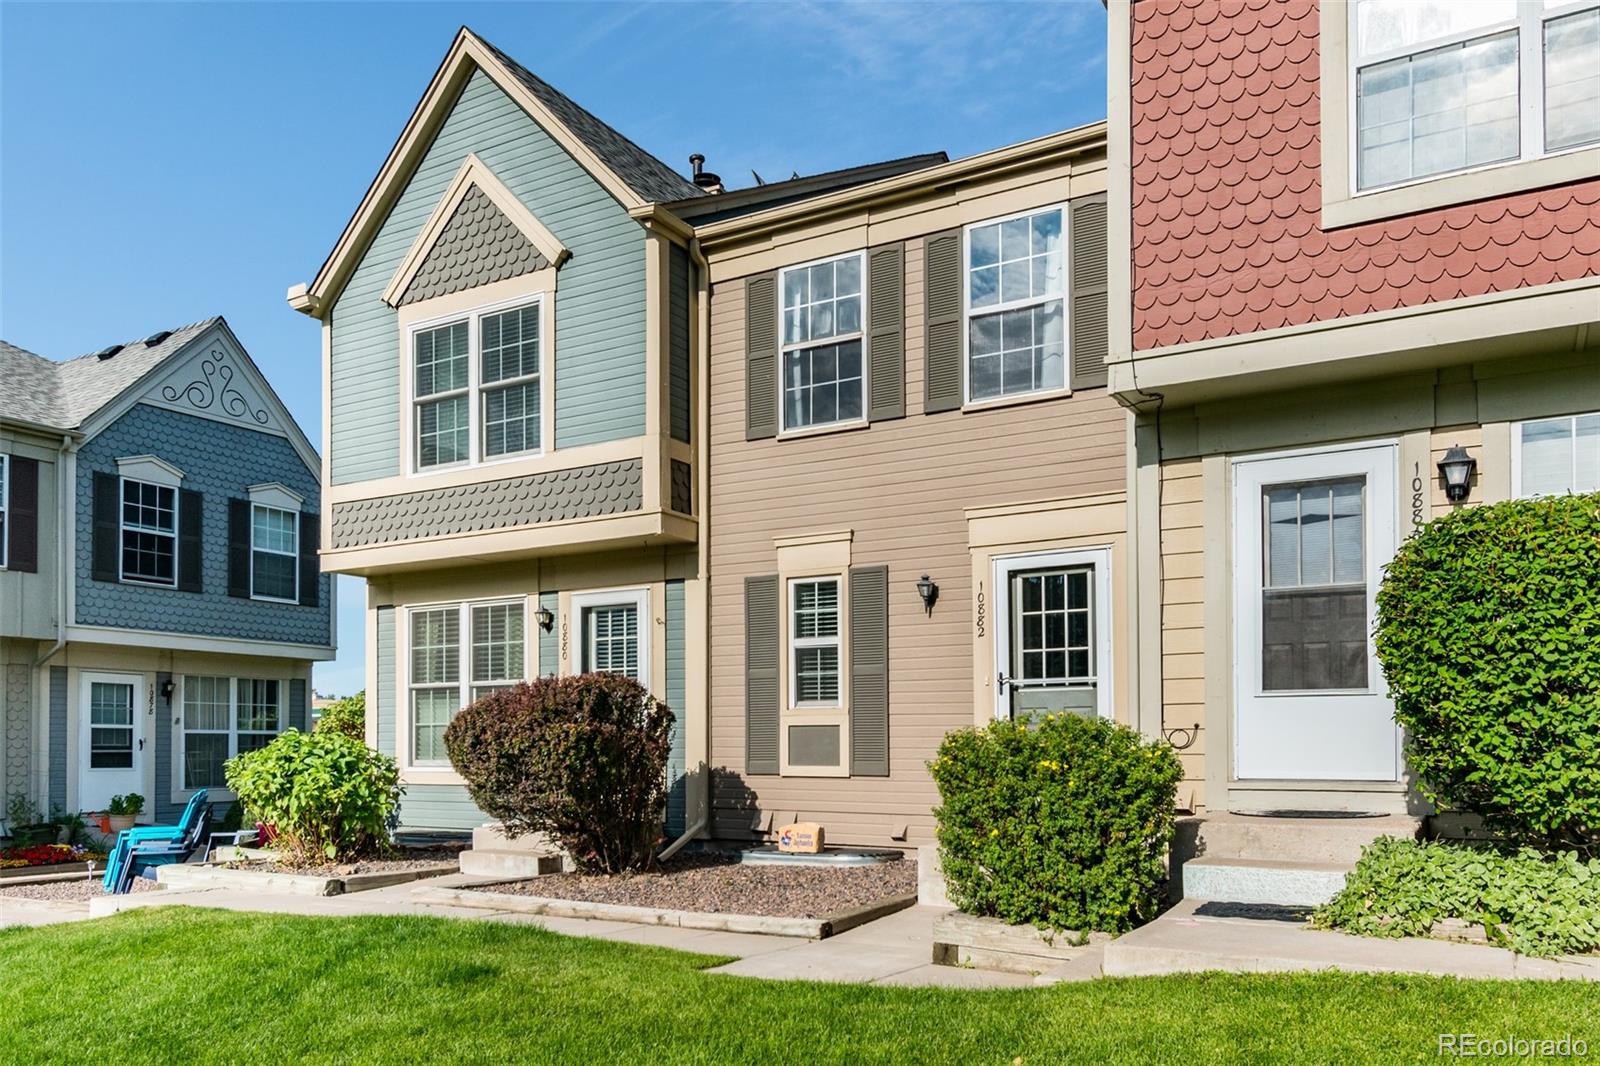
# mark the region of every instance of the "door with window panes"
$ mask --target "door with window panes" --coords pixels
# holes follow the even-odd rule
[[[86,673],[82,675],[79,710],[82,727],[80,733],[80,771],[78,787],[78,806],[85,810],[104,810],[114,795],[144,792],[146,685],[143,675]]]
[[[1008,700],[1011,717],[1020,721],[1039,715],[1063,712],[1093,717],[1099,710],[1095,572],[1093,565],[1048,565],[1035,568],[1010,570],[1005,576],[1008,602],[1006,661],[1001,665],[999,683]]]
[[[1398,503],[1395,486],[1396,448],[1385,445],[1235,462],[1234,479],[1236,707],[1234,721],[1234,777],[1240,779],[1396,781],[1400,770],[1400,737],[1371,640],[1375,614],[1375,595],[1385,565],[1395,551]]]

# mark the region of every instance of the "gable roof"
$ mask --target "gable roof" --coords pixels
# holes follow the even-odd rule
[[[320,474],[320,460],[314,448],[222,316],[217,316],[109,347],[90,354],[59,362],[0,340],[0,422],[11,420],[62,433],[80,432],[92,435],[142,396],[148,383],[158,383],[165,368],[180,369],[184,364],[183,354],[207,338],[226,337],[266,402],[276,406],[283,432],[311,471]],[[100,352],[113,353],[102,359]]]
[[[700,191],[688,180],[463,25],[351,219],[311,283],[291,287],[287,298],[292,308],[319,318],[330,307],[410,178],[468,79],[476,71],[481,71],[526,112],[626,209],[694,197]]]

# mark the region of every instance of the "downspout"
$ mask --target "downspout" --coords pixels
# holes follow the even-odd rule
[[[57,636],[54,644],[34,661],[33,669],[38,670],[64,647],[67,641],[68,589],[76,575],[70,559],[69,545],[73,538],[69,534],[68,524],[71,516],[70,498],[75,489],[75,478],[67,469],[69,456],[74,456],[81,442],[74,433],[63,434],[56,465],[57,473],[58,520],[57,547],[58,602],[57,607]]]
[[[709,362],[710,340],[709,295],[709,264],[697,238],[690,238],[688,249],[696,270],[697,372],[696,392],[698,407],[694,496],[697,509],[697,537],[698,571],[704,592],[702,617],[706,675],[703,686],[705,695],[701,726],[705,729],[704,746],[708,760],[688,780],[695,782],[701,816],[659,854],[658,862],[670,858],[709,827],[711,794],[709,775],[711,634],[710,617],[709,480]]]

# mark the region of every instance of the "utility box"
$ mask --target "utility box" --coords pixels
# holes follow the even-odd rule
[[[806,853],[818,853],[822,851],[824,836],[823,825],[816,823],[797,823],[781,827],[778,831],[777,848],[783,852]]]

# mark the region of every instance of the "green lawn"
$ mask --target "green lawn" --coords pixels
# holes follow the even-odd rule
[[[1573,1033],[1600,1050],[1600,992],[1591,984],[1502,983],[1368,976],[1209,976],[1107,981],[1034,990],[966,991],[762,982],[699,972],[719,961],[655,948],[568,938],[528,926],[422,918],[306,918],[172,908],[131,912],[101,921],[0,932],[0,1063],[128,1063],[467,1062],[895,1062],[919,1063],[1171,1062],[1385,1062],[1434,1060],[1440,1030],[1538,1038]]]

